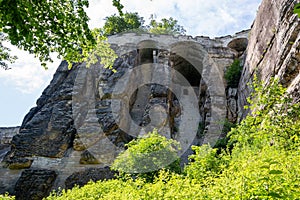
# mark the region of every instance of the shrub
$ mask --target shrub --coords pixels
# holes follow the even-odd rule
[[[153,131],[126,144],[127,150],[121,153],[115,160],[111,168],[118,171],[122,174],[129,174],[135,176],[143,177],[150,181],[152,180],[157,173],[159,169],[165,168],[175,172],[180,172],[180,165],[179,158],[177,152],[180,147],[178,142],[174,140],[165,138],[164,136],[159,135],[155,128]]]
[[[186,174],[188,178],[195,179],[202,182],[204,180],[208,181],[213,179],[217,177],[218,175],[226,165],[226,161],[222,157],[217,155],[217,149],[213,148],[212,148],[208,145],[204,145],[202,146],[192,146],[192,148],[195,152],[195,154],[190,156],[189,158],[191,162],[185,167],[185,174]]]
[[[228,67],[225,73],[225,79],[227,83],[227,86],[233,88],[237,88],[238,86],[242,71],[242,67],[240,65],[240,61],[239,59],[235,59],[233,63]]]

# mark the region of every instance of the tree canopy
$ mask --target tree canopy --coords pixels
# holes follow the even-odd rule
[[[158,34],[166,33],[169,34],[184,34],[185,30],[173,18],[163,19],[159,22],[152,19],[149,25],[144,26],[144,20],[137,13],[123,12],[124,7],[119,0],[112,0],[112,4],[117,8],[119,15],[114,15],[107,17],[104,27],[100,29],[91,30],[87,24],[89,19],[84,9],[89,6],[89,0],[53,0],[49,1],[43,0],[0,0],[0,66],[5,69],[9,69],[8,63],[13,63],[16,58],[10,54],[10,49],[4,46],[4,42],[6,41],[38,57],[42,65],[46,68],[46,62],[52,62],[51,53],[58,52],[58,57],[67,60],[70,68],[74,62],[80,62],[87,61],[89,65],[95,62],[98,54],[102,58],[101,62],[106,67],[111,67],[116,56],[113,51],[105,41],[105,36],[119,33],[124,31],[137,30]]]
[[[50,53],[57,52],[59,56],[69,61],[78,61],[83,58],[79,51],[80,47],[84,51],[89,51],[95,46],[96,40],[93,36],[91,31],[88,26],[88,17],[84,9],[89,5],[88,0],[58,0],[44,1],[46,0],[36,1],[18,0],[12,1],[4,0],[0,2],[0,30],[7,35],[6,39],[10,41],[10,43],[38,57],[44,67],[46,61],[52,61]],[[7,56],[7,54],[1,54],[1,61],[5,60],[12,61]]]
[[[125,14],[119,15],[114,14],[105,18],[106,22],[102,29],[103,34],[107,36],[117,34],[122,32],[131,31],[143,32],[147,33],[147,32],[155,34],[179,34],[183,35],[187,31],[182,27],[184,26],[179,25],[177,20],[173,19],[172,17],[168,18],[164,18],[159,21],[152,19],[148,25],[144,25],[145,21],[142,16],[141,18],[138,13],[130,13],[126,12]]]
[[[176,20],[171,17],[169,19],[165,18],[161,19],[161,21],[159,22],[154,19],[152,19],[150,23],[147,27],[150,33],[159,34],[181,34],[181,35],[185,34],[186,30],[182,27],[184,26],[179,25],[177,20]]]
[[[103,30],[103,34],[107,36],[110,35],[112,35],[126,31],[139,29],[143,26],[144,22],[143,18],[138,15],[138,13],[130,13],[126,12],[125,14],[121,15],[120,16],[115,14],[107,17],[105,19],[105,23],[102,29]]]

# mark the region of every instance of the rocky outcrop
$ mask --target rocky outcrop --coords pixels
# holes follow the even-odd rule
[[[42,199],[50,194],[51,190],[52,187],[57,175],[55,171],[42,169],[28,169],[24,171],[23,171],[20,177],[15,186],[15,192],[16,200],[38,200]]]
[[[21,126],[18,134],[13,137],[11,150],[4,159],[8,165],[14,164],[18,163],[18,158],[22,158],[35,156],[39,156],[55,158],[59,158],[63,157],[67,149],[71,147],[76,131],[73,126],[72,111],[72,89],[76,74],[76,70],[68,70],[66,62],[62,62],[54,76],[49,86],[44,91],[41,97],[37,101],[37,106],[31,109],[29,113],[25,117]]]
[[[115,178],[116,172],[112,171],[111,171],[109,167],[104,167],[106,168],[89,168],[83,171],[77,172],[75,172],[70,176],[66,179],[65,184],[67,189],[71,189],[72,188],[76,185],[79,186],[83,186],[89,182],[89,181],[93,181],[95,182],[101,180],[107,180]]]
[[[1,127],[0,130],[0,163],[6,154],[10,149],[11,142],[14,135],[15,136],[19,131],[19,127]]]
[[[276,1],[270,0],[263,0],[258,11],[257,16],[254,22],[250,33],[244,68],[240,82],[238,94],[240,115],[241,119],[245,117],[248,111],[243,109],[244,105],[247,105],[246,99],[252,91],[247,84],[252,82],[251,81],[255,73],[259,78],[267,83],[271,77],[277,77],[293,96],[296,103],[300,101],[299,89],[300,87],[300,55],[299,51],[300,47],[300,25],[298,16],[293,13],[294,4],[299,3],[299,0],[280,0]]]
[[[19,130],[20,127],[18,126],[16,127],[0,127],[0,142],[1,146],[3,144],[10,144],[13,137],[14,136],[17,134],[18,134]]]
[[[87,69],[84,63],[74,65],[72,69],[68,71],[66,62],[62,62],[58,68],[50,84],[37,101],[37,106],[31,109],[25,117],[18,134],[14,136],[11,142],[11,149],[6,155],[1,165],[7,168],[0,168],[0,193],[7,191],[12,193],[21,191],[22,185],[35,180],[28,178],[30,173],[34,176],[47,170],[56,175],[51,177],[50,189],[65,187],[70,188],[76,184],[83,185],[90,180],[100,180],[112,177],[110,172],[105,167],[110,165],[119,152],[124,149],[124,145],[137,136],[157,128],[162,135],[182,142],[183,148],[181,153],[183,162],[187,162],[187,156],[193,152],[188,147],[197,144],[208,143],[213,144],[220,137],[223,127],[222,123],[228,114],[234,121],[236,108],[231,99],[236,99],[235,91],[229,92],[230,99],[226,98],[225,87],[225,82],[223,78],[224,69],[243,53],[244,47],[238,48],[239,44],[244,46],[247,39],[247,30],[234,35],[212,39],[205,37],[198,37],[194,38],[187,36],[174,37],[165,35],[159,36],[129,33],[110,37],[109,41],[119,55],[112,67],[118,71],[114,73],[109,69],[105,69],[98,63]],[[37,187],[33,193],[46,194],[50,188]],[[49,182],[47,176],[42,175],[44,181]],[[231,110],[227,112],[226,100]],[[22,174],[23,168],[30,168]],[[14,192],[13,184],[17,186]]]

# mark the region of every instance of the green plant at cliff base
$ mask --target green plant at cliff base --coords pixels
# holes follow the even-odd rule
[[[126,144],[127,149],[118,156],[111,167],[114,170],[119,171],[123,175],[127,175],[140,177],[144,178],[148,181],[153,181],[159,170],[163,168],[175,172],[179,173],[181,171],[180,166],[180,162],[177,153],[180,148],[180,146],[178,142],[174,140],[165,138],[164,136],[159,135],[155,128],[153,131]]]
[[[193,147],[195,154],[190,157],[190,162],[185,168],[183,174],[179,174],[165,170],[159,170],[152,180],[149,181],[142,177],[128,178],[126,179],[122,178],[104,181],[92,182],[81,188],[76,187],[71,190],[64,190],[59,194],[52,193],[47,199],[123,199],[238,199],[236,200],[245,199],[289,199],[294,200],[300,198],[300,103],[293,104],[293,100],[286,93],[284,88],[278,84],[278,81],[273,79],[267,86],[255,80],[253,86],[254,92],[250,99],[252,113],[248,116],[238,125],[229,132],[230,140],[232,147],[228,147],[219,154],[217,154],[217,150],[205,145],[198,147]]]

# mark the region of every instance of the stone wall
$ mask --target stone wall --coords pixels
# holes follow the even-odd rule
[[[284,86],[287,87],[289,92],[293,94],[295,103],[300,101],[300,51],[300,25],[298,16],[292,12],[295,4],[300,2],[299,0],[263,0],[260,6],[255,20],[252,27],[249,38],[249,44],[246,51],[246,56],[244,68],[238,91],[240,117],[244,118],[248,112],[242,108],[247,104],[246,99],[249,95],[251,91],[247,84],[250,83],[253,78],[254,74],[258,74],[258,78],[266,82],[272,77],[277,77]]]

